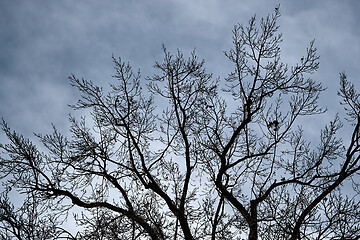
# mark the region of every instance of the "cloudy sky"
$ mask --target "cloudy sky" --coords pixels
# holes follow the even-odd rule
[[[0,0],[0,116],[8,122],[11,127],[28,136],[35,132],[47,132],[51,127],[50,123],[54,123],[61,129],[66,129],[68,116],[71,111],[67,105],[75,102],[79,94],[71,88],[67,77],[72,73],[79,77],[90,79],[99,84],[107,84],[113,72],[112,54],[129,61],[135,69],[141,68],[143,78],[152,74],[154,61],[161,61],[162,57],[161,46],[163,42],[172,52],[178,48],[186,54],[195,48],[200,58],[205,58],[207,70],[216,76],[225,77],[231,68],[222,52],[231,48],[231,30],[236,23],[246,23],[253,14],[261,17],[273,12],[274,7],[280,3],[282,15],[280,23],[284,39],[282,50],[285,60],[293,62],[299,59],[304,53],[309,42],[314,38],[320,55],[320,69],[312,78],[322,82],[329,90],[322,96],[322,104],[329,108],[329,115],[340,109],[336,95],[338,86],[339,72],[345,71],[354,82],[359,81],[360,71],[360,1],[356,0],[341,1],[337,0],[303,0],[299,1],[279,0],[142,0],[131,1],[119,0],[63,0],[59,1],[39,0]],[[4,139],[1,132],[0,139]]]

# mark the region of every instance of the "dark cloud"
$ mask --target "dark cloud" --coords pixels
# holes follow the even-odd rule
[[[111,55],[119,56],[130,61],[135,68],[141,68],[144,76],[151,74],[154,61],[162,59],[161,44],[165,43],[172,52],[178,48],[187,53],[196,47],[197,54],[206,59],[208,71],[223,77],[231,69],[222,52],[231,46],[231,28],[237,23],[246,23],[253,13],[260,17],[272,12],[277,3],[281,4],[282,17],[280,23],[284,37],[283,52],[285,61],[294,62],[302,56],[306,49],[308,42],[315,38],[321,57],[320,71],[312,77],[323,82],[330,90],[329,94],[335,95],[338,83],[338,72],[345,70],[353,80],[359,75],[360,35],[357,25],[359,21],[359,1],[284,1],[241,1],[231,0],[227,1],[213,0],[192,1],[188,0],[122,1],[69,0],[55,1],[38,0],[30,1],[0,1],[0,79],[1,83],[0,94],[0,117],[4,118],[13,126],[26,134],[50,128],[50,122],[65,127],[69,110],[67,104],[73,103],[77,97],[77,93],[68,85],[67,76],[73,73],[80,77],[88,78],[100,83],[109,81],[112,70]],[[330,107],[336,103],[337,99],[333,98],[322,102]],[[332,109],[337,112],[337,106]]]

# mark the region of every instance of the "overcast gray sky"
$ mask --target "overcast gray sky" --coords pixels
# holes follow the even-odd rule
[[[75,102],[78,97],[77,92],[71,88],[67,77],[72,73],[79,77],[90,79],[100,84],[107,84],[113,73],[112,54],[129,61],[135,69],[141,68],[143,78],[152,74],[154,61],[162,59],[161,44],[164,43],[172,52],[178,48],[187,54],[195,47],[199,57],[205,59],[208,71],[223,78],[232,69],[222,52],[231,48],[231,30],[236,23],[245,23],[254,14],[261,17],[273,12],[274,7],[280,3],[282,15],[280,22],[284,40],[282,47],[283,59],[293,62],[299,59],[304,53],[310,41],[316,38],[316,46],[321,57],[319,71],[313,75],[314,79],[322,82],[329,89],[322,97],[322,103],[329,108],[329,115],[339,110],[336,94],[338,86],[339,72],[346,71],[350,79],[357,83],[360,75],[360,13],[360,0],[319,0],[283,1],[261,0],[138,0],[134,1],[116,0],[63,0],[59,1],[41,0],[0,0],[0,115],[9,123],[11,127],[28,136],[34,131],[43,133],[49,131],[53,122],[61,129],[66,129],[68,116],[71,111],[66,105]],[[0,133],[0,140],[4,138]]]

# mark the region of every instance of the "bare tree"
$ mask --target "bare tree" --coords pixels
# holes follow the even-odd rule
[[[307,76],[317,71],[319,65],[313,41],[295,66],[289,66],[281,61],[280,43],[282,39],[277,22],[280,14],[278,6],[274,13],[258,22],[252,17],[247,26],[238,25],[233,28],[233,48],[224,54],[234,65],[234,70],[222,81],[205,72],[204,61],[199,60],[194,51],[188,59],[179,51],[173,56],[163,46],[164,58],[162,63],[156,62],[155,67],[160,73],[146,79],[146,84],[141,82],[140,73],[133,71],[129,64],[113,57],[115,68],[114,80],[108,91],[90,81],[70,76],[71,84],[81,92],[81,99],[71,108],[78,109],[91,109],[93,124],[89,126],[83,118],[78,120],[71,116],[71,138],[60,134],[55,127],[52,134],[36,135],[48,152],[42,152],[29,140],[12,131],[4,121],[2,127],[10,143],[0,145],[3,151],[0,166],[4,184],[29,196],[36,196],[36,202],[55,216],[68,213],[74,206],[82,208],[84,213],[75,215],[75,220],[82,230],[75,237],[68,235],[70,239],[241,239],[247,236],[249,240],[260,239],[355,239],[360,238],[359,189],[360,157],[359,153],[360,97],[345,75],[341,72],[339,95],[348,115],[345,119],[348,128],[352,128],[352,135],[342,140],[339,133],[344,124],[338,115],[320,132],[319,145],[315,146],[306,140],[300,123],[326,111],[318,105],[319,94],[326,89]],[[13,226],[25,224],[18,218],[12,217]],[[0,207],[5,211],[9,205],[4,204]],[[2,228],[1,233],[6,235],[8,230]],[[11,235],[16,237],[16,228]],[[9,223],[3,216],[2,222]]]

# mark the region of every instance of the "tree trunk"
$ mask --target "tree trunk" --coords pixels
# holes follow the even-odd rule
[[[257,240],[258,238],[258,229],[257,212],[257,206],[258,204],[253,199],[250,203],[250,207],[251,221],[249,224],[250,231],[249,234],[249,240]]]
[[[250,224],[249,240],[256,240],[258,239],[257,226],[257,222],[255,221]]]

